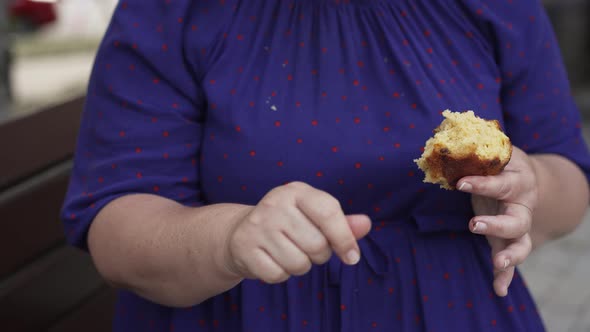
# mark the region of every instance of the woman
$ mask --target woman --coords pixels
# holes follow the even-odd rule
[[[238,1],[132,0],[121,2],[99,51],[89,90],[71,185],[63,213],[67,236],[74,245],[89,250],[100,273],[121,290],[115,318],[115,331],[369,331],[543,331],[542,323],[524,283],[515,270],[534,246],[575,229],[587,205],[590,156],[580,134],[579,115],[574,105],[549,22],[538,1],[298,0],[287,2],[275,0]],[[446,107],[455,111],[473,109],[482,118],[499,119],[516,148],[504,173],[491,177],[466,177],[459,182],[460,191],[445,191],[423,182],[414,162]]]

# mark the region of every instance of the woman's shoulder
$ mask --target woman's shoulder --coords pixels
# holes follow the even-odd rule
[[[187,9],[185,17],[184,38],[184,45],[186,53],[197,68],[198,76],[202,75],[203,69],[208,67],[220,50],[220,47],[228,37],[228,32],[233,25],[235,25],[239,11],[234,1],[229,1],[219,0],[215,1],[195,0],[189,0],[190,4]]]
[[[483,0],[462,0],[455,3],[460,3],[466,13],[469,17],[482,32],[494,46],[494,48],[507,48],[513,50],[517,48],[523,51],[533,49],[547,33],[547,29],[550,29],[548,18],[541,0],[495,0],[491,1]]]
[[[543,13],[543,5],[541,0],[496,0],[492,1],[478,0],[460,0],[463,5],[474,17],[478,17],[483,20],[504,24],[512,28],[527,24],[539,15]]]

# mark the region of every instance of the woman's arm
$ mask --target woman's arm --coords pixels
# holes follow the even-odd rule
[[[88,238],[89,248],[97,269],[105,279],[115,286],[131,290],[148,299],[164,305],[181,307],[194,305],[231,288],[242,280],[224,267],[225,238],[230,229],[250,212],[253,207],[234,204],[223,204],[197,208],[189,208],[167,199],[152,195],[139,194],[122,197],[108,204],[98,215],[90,228]]]
[[[562,236],[572,231],[580,224],[588,206],[589,198],[589,190],[586,177],[576,165],[567,159],[557,155],[546,154],[542,155],[529,155],[537,177],[538,197],[538,204],[534,214],[530,233],[534,248],[550,240]]]
[[[370,219],[362,214],[345,216],[338,201],[327,193],[302,183],[294,182],[273,189],[255,206],[220,204],[197,208],[188,208],[161,197],[150,195],[131,195],[120,198],[107,205],[94,220],[89,232],[89,248],[99,272],[114,285],[131,290],[152,301],[169,306],[192,306],[233,287],[245,277],[272,283],[281,283],[293,275],[302,275],[308,272],[314,264],[323,264],[329,260],[334,251],[346,264],[356,264],[360,258],[360,250],[356,242],[370,231]]]

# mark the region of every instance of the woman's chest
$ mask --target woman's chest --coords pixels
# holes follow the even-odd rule
[[[308,182],[331,192],[342,193],[361,190],[370,193],[390,194],[394,187],[418,188],[423,185],[413,160],[419,157],[424,143],[442,119],[441,112],[447,108],[456,111],[473,110],[482,117],[503,120],[499,103],[500,83],[492,55],[474,36],[450,29],[443,31],[412,31],[395,23],[365,24],[355,21],[342,32],[337,21],[324,24],[284,23],[273,21],[259,30],[238,34],[230,32],[214,52],[213,61],[202,82],[207,102],[207,112],[202,152],[202,177],[207,189],[222,185],[223,196],[240,197],[244,191],[254,190],[255,200],[272,187],[288,181],[299,180]],[[210,194],[216,199],[222,191],[213,190]]]

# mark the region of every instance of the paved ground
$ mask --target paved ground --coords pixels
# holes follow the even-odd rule
[[[572,234],[539,249],[525,263],[521,269],[526,278],[546,323],[549,332],[590,332],[590,211],[584,223]],[[38,58],[27,58],[19,60],[16,64],[14,75],[17,100],[23,103],[44,103],[52,99],[69,94],[78,93],[84,90],[92,63],[92,53],[86,54],[65,55],[50,59]],[[588,122],[585,132],[587,141],[590,142],[590,122]]]
[[[520,268],[536,300],[549,332],[590,332],[590,240],[590,214],[588,214],[583,224],[572,234],[538,249],[529,258]]]

